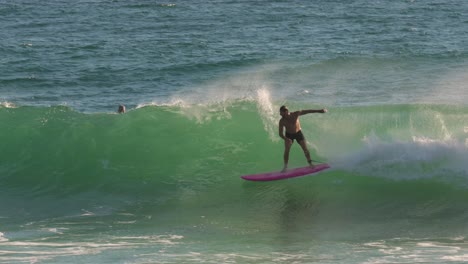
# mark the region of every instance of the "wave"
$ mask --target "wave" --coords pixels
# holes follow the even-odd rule
[[[365,216],[397,218],[401,217],[456,216],[462,222],[468,196],[468,151],[468,110],[467,106],[431,105],[386,105],[330,108],[328,114],[312,114],[301,117],[301,125],[315,160],[329,163],[332,168],[314,176],[266,183],[247,182],[240,179],[241,175],[281,169],[283,146],[277,135],[278,109],[280,105],[271,101],[268,92],[260,90],[256,99],[230,100],[216,103],[198,104],[180,103],[141,106],[124,114],[95,113],[89,114],[77,112],[66,106],[44,107],[0,107],[0,169],[1,193],[7,196],[5,201],[34,198],[33,207],[61,207],[55,214],[65,214],[63,206],[52,201],[57,198],[62,204],[65,198],[70,208],[91,210],[95,213],[100,210],[105,214],[123,206],[128,208],[122,212],[141,214],[138,210],[152,214],[165,208],[183,208],[185,216],[199,217],[199,210],[229,206],[232,210],[226,217],[234,213],[268,215],[277,214],[286,222],[290,215],[319,214],[322,221],[336,221],[338,215],[359,221]],[[298,145],[292,147],[289,167],[304,166],[306,161]],[[289,109],[320,108],[297,102],[288,102]],[[94,208],[96,203],[108,204],[112,208],[102,207]],[[37,214],[51,211],[40,209]]]

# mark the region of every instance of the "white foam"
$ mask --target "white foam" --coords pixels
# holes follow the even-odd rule
[[[140,103],[136,108],[151,106],[175,108],[170,110],[182,114],[190,119],[196,120],[197,123],[202,123],[210,121],[214,118],[219,119],[230,119],[231,115],[228,110],[231,105],[241,102],[255,102],[260,115],[264,124],[265,129],[273,140],[277,140],[275,136],[277,117],[271,97],[271,89],[263,76],[265,70],[252,70],[247,74],[245,73],[216,80],[199,87],[194,87],[191,92],[184,91],[184,93],[174,95],[168,100],[154,100],[150,102]]]
[[[58,257],[93,255],[99,254],[107,250],[115,250],[137,248],[150,244],[159,244],[165,246],[171,246],[179,243],[178,241],[184,238],[182,235],[167,235],[139,236],[127,236],[118,237],[110,236],[97,242],[79,241],[75,242],[31,241],[16,241],[0,240],[3,249],[0,250],[0,263],[25,262],[33,263],[38,262],[46,262]],[[3,233],[0,233],[0,238],[3,238]]]
[[[4,233],[0,232],[0,242],[4,242],[8,241],[8,239],[4,237]]]
[[[393,179],[405,179],[424,178],[438,176],[449,171],[453,174],[468,176],[468,165],[465,160],[468,160],[468,153],[465,144],[452,139],[446,140],[438,140],[425,137],[419,137],[413,136],[412,141],[385,141],[377,137],[375,134],[371,133],[370,135],[363,138],[364,146],[358,151],[343,157],[339,158],[337,163],[332,167],[357,172],[361,174],[392,178]]]
[[[446,260],[452,262],[464,262],[464,263],[468,262],[468,254],[461,254],[463,255],[459,255],[445,256],[441,257],[442,260]]]
[[[278,137],[276,135],[278,118],[271,99],[270,91],[265,87],[260,88],[262,89],[257,90],[257,107],[261,118],[263,122],[265,131],[269,134],[270,139],[274,141],[278,141]]]
[[[182,99],[178,98],[173,98],[168,101],[158,101],[156,100],[151,102],[145,103],[141,103],[136,106],[136,110],[137,109],[149,106],[169,107],[188,107],[189,105],[187,102]]]
[[[11,108],[16,108],[16,105],[10,102],[4,101],[6,102],[0,102],[0,107]]]
[[[468,148],[468,137],[466,138],[465,139],[465,147]],[[464,126],[464,133],[468,133],[468,126]]]
[[[207,106],[214,105],[223,105],[227,106],[233,103],[231,102],[246,101],[256,102],[259,97],[258,91],[271,88],[270,81],[272,72],[278,69],[278,65],[269,64],[247,68],[229,75],[224,75],[195,87],[186,87],[178,93],[174,93],[170,99],[155,99],[150,102],[146,102],[139,104],[137,108],[139,108],[150,105],[163,106],[185,106],[190,107],[198,105],[203,105]]]

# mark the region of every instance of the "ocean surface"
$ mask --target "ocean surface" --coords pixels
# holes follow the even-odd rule
[[[50,1],[0,0],[0,263],[366,263],[468,263],[468,15],[467,0],[406,0],[384,1],[345,0],[323,1],[209,0],[205,1],[107,0]],[[331,168],[315,175],[271,182],[247,182],[240,175],[281,170],[284,145],[278,136],[279,107],[284,104],[293,110],[328,108],[327,114],[308,114],[300,119],[314,161],[330,163]],[[290,167],[306,166],[306,161],[297,143],[291,149]],[[128,107],[125,114],[115,113],[121,103]]]

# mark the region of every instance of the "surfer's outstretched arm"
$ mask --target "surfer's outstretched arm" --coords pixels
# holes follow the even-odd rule
[[[315,110],[309,109],[311,110],[301,110],[297,111],[299,115],[303,115],[311,113],[326,113],[327,111],[327,109],[323,109]]]

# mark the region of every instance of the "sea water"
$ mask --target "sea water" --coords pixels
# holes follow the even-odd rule
[[[0,3],[0,263],[466,263],[468,259],[468,2],[459,0],[335,1],[243,1],[239,0],[181,1],[120,1],[116,0],[46,1],[17,0]],[[314,161],[329,163],[332,168],[315,175],[274,182],[246,182],[239,176],[282,169],[283,144],[278,135],[279,107],[284,104],[293,110],[328,108],[328,113],[301,116],[301,125]],[[307,165],[301,149],[295,144],[291,151],[290,168]],[[115,114],[120,103],[127,106],[126,114]]]

